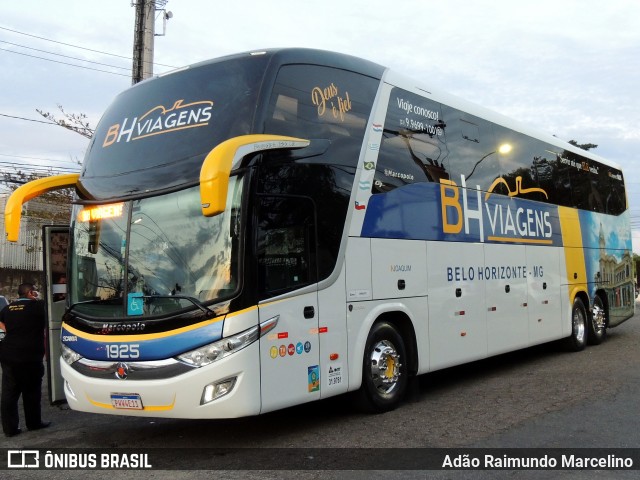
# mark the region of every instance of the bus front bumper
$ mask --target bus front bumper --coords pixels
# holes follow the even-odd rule
[[[206,366],[193,369],[185,373],[168,378],[143,380],[119,379],[114,374],[113,378],[95,378],[81,373],[61,360],[61,372],[65,382],[64,390],[70,408],[80,411],[105,414],[151,417],[182,418],[233,418],[259,414],[261,405],[260,388],[259,344],[255,342],[232,355]],[[212,391],[221,396],[212,400]]]

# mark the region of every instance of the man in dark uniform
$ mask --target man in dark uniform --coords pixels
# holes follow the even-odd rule
[[[48,427],[51,422],[43,422],[41,418],[41,391],[44,368],[43,362],[46,320],[44,302],[38,299],[39,294],[31,283],[23,283],[18,288],[19,299],[11,303],[0,312],[0,328],[6,332],[0,344],[0,358],[2,369],[2,390],[0,407],[4,436],[11,437],[22,432],[19,426],[18,403],[20,395],[22,395],[26,427],[30,430],[36,430]]]

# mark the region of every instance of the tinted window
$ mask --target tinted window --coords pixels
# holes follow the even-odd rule
[[[450,178],[459,184],[461,175],[470,189],[479,186],[481,190],[559,205],[618,215],[626,209],[626,196],[621,172],[598,163],[572,151],[564,150],[518,132],[394,87],[390,97],[378,161],[373,192],[380,193],[415,182],[437,181],[441,178]]]
[[[505,182],[496,183],[493,189],[496,193],[509,194],[532,200],[547,202],[553,202],[556,195],[555,186],[548,181],[553,179],[553,164],[555,156],[544,143],[531,137],[495,124],[494,129],[497,145],[497,152],[494,160],[499,166],[500,176]]]
[[[606,167],[602,167],[599,184],[604,186],[609,185],[602,193],[602,200],[604,203],[606,213],[615,214],[619,214],[626,210],[626,195],[622,172],[616,169]]]
[[[315,247],[315,223],[313,203],[308,199],[303,198],[259,196],[257,241],[256,254],[258,262],[258,280],[259,290],[262,298],[280,294],[316,282]]]
[[[464,175],[468,186],[474,187],[478,184],[482,190],[486,190],[500,174],[500,163],[498,157],[498,148],[491,123],[479,118],[447,106],[442,106],[444,117],[447,147],[447,164],[453,180],[458,184],[461,175]]]
[[[578,208],[596,212],[617,215],[621,214],[626,208],[626,199],[623,178],[621,172],[582,156],[571,151],[561,150],[554,146],[547,145],[547,151],[555,157],[555,162],[549,161],[548,166],[549,173],[545,176],[545,180],[539,183],[550,193],[550,202],[560,205]]]
[[[295,136],[310,139],[327,139],[331,141],[330,151],[324,156],[314,160],[323,163],[335,163],[356,166],[366,126],[378,86],[378,80],[348,71],[313,65],[288,65],[281,68],[278,74],[271,97],[264,132],[268,133]]]
[[[448,178],[448,174],[443,163],[446,157],[444,138],[445,131],[439,104],[430,100],[394,87],[391,93],[376,169],[373,188],[374,193],[384,192],[411,183],[436,181],[440,178]]]
[[[264,154],[258,180],[258,192],[273,195],[288,195],[297,197],[304,196],[310,198],[318,206],[316,214],[318,228],[317,232],[319,264],[319,281],[331,275],[337,260],[345,222],[349,200],[356,168],[326,165],[310,164],[301,164],[288,161],[287,157],[277,152]]]
[[[316,280],[322,280],[332,273],[337,260],[356,168],[372,106],[379,84],[379,80],[346,70],[307,64],[284,65],[278,73],[269,102],[264,129],[264,133],[286,135],[311,139],[311,146],[302,150],[266,152],[261,156],[257,192],[269,195],[285,195],[308,198],[317,208],[315,213],[318,263],[318,274]]]

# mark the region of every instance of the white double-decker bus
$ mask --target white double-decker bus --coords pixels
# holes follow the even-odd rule
[[[445,93],[372,63],[344,55],[312,50],[286,49],[234,55],[199,64],[140,83],[119,95],[100,121],[79,174],[51,177],[24,185],[11,196],[5,213],[8,240],[17,240],[22,203],[51,189],[73,187],[77,195],[70,230],[67,305],[61,328],[63,390],[72,409],[98,413],[162,417],[219,418],[253,415],[353,391],[368,410],[383,411],[397,407],[412,376],[562,338],[573,351],[604,341],[606,331],[634,315],[630,222],[623,175],[615,164]]]

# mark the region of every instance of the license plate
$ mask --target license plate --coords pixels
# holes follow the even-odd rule
[[[144,408],[142,402],[140,394],[128,393],[112,393],[111,396],[111,402],[112,406],[116,409],[126,409],[141,410]]]

